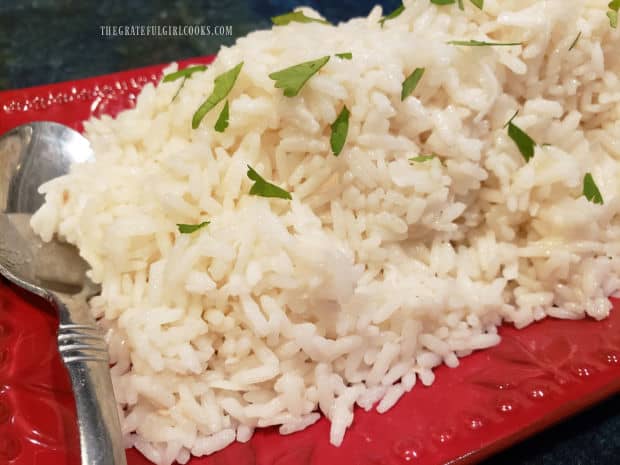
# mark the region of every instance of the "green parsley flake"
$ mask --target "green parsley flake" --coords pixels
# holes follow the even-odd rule
[[[325,56],[316,60],[301,63],[269,74],[270,78],[275,81],[275,88],[282,88],[285,96],[290,97],[296,96],[307,81],[325,65],[329,60],[331,56]]]
[[[184,86],[187,79],[188,78],[184,77],[180,85],[174,95],[171,101],[173,102],[177,97],[180,93]]]
[[[283,189],[273,184],[266,181],[249,165],[248,166],[247,177],[251,180],[255,181],[250,190],[249,194],[259,196],[271,198],[292,199],[291,194]]]
[[[606,12],[610,22],[610,26],[613,28],[617,28],[618,24],[618,15],[620,8],[620,0],[612,0],[608,5],[610,11]]]
[[[344,53],[339,53],[335,54],[335,56],[342,59],[351,60],[352,58],[352,53],[350,52],[342,52]]]
[[[579,40],[582,34],[581,30],[577,35],[576,37],[568,49],[568,51],[570,51],[575,47]]]
[[[222,110],[219,115],[214,128],[218,132],[223,132],[228,127],[229,123],[229,104],[227,100]]]
[[[508,134],[510,138],[514,141],[526,162],[528,162],[534,155],[534,151],[536,144],[534,140],[522,130],[512,122],[519,112],[517,111],[507,123],[504,127],[508,127]]]
[[[172,98],[173,102],[177,97],[183,88],[187,79],[196,72],[206,71],[207,67],[206,65],[196,65],[194,66],[190,66],[182,70],[167,74],[163,77],[162,82],[172,82],[177,80],[183,78],[181,84]]]
[[[383,27],[386,20],[387,21],[393,19],[397,17],[403,12],[405,8],[403,4],[401,2],[401,5],[397,7],[397,8],[387,15],[383,17],[378,21],[381,25],[381,27]]]
[[[458,2],[458,6],[461,11],[464,11],[464,7],[463,0],[430,0],[432,4],[443,6],[446,5],[450,5]],[[470,0],[473,5],[474,5],[481,10],[483,9],[484,1],[485,0]]]
[[[434,153],[430,155],[420,155],[409,159],[410,162],[420,163],[428,161],[438,156]]]
[[[349,120],[350,112],[345,105],[331,127],[331,132],[330,143],[334,156],[338,156],[341,152],[345,143],[348,131]]]
[[[190,224],[177,224],[178,229],[181,234],[190,234],[210,224],[210,221],[206,221],[201,223],[192,225]]]
[[[170,82],[175,81],[181,78],[185,78],[185,79],[189,77],[196,72],[206,71],[207,67],[206,65],[197,65],[193,66],[190,66],[182,70],[167,74],[163,77],[162,82]]]
[[[280,26],[286,25],[292,22],[305,23],[309,23],[314,22],[328,25],[332,24],[330,22],[322,19],[314,18],[306,16],[302,11],[293,11],[288,13],[277,16],[271,18],[272,24]]]
[[[411,94],[418,84],[423,75],[425,71],[425,68],[417,68],[402,82],[401,97],[401,101],[402,101]]]
[[[243,65],[243,61],[233,68],[221,74],[215,78],[213,91],[207,99],[198,109],[193,116],[192,121],[192,128],[197,129],[206,114],[228,95],[235,83]]]
[[[587,172],[583,179],[583,194],[587,200],[595,204],[604,204],[603,198],[593,178],[591,173]]]
[[[490,46],[513,46],[522,45],[522,42],[489,42],[474,40],[454,40],[446,42],[451,45],[462,46],[471,46],[475,47]]]

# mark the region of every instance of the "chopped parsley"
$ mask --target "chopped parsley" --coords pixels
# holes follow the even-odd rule
[[[342,59],[351,60],[352,58],[352,53],[350,52],[345,52],[341,53],[336,53],[335,56]]]
[[[338,156],[341,152],[345,143],[348,131],[349,120],[350,112],[345,105],[331,126],[331,132],[330,143],[334,156]]]
[[[296,96],[307,81],[329,61],[330,56],[325,56],[316,60],[301,63],[269,74],[270,78],[275,81],[275,88],[282,88],[285,96],[290,97]]]
[[[522,130],[512,122],[519,112],[517,110],[504,127],[508,127],[508,135],[515,143],[526,162],[528,162],[534,155],[535,148],[536,144],[534,140]]]
[[[458,46],[471,46],[475,47],[490,46],[513,46],[522,45],[522,42],[490,42],[475,40],[452,40],[447,42],[448,44]]]
[[[265,180],[249,165],[248,166],[247,177],[251,180],[255,181],[250,190],[249,194],[259,196],[271,198],[292,199],[291,194],[285,190]]]
[[[610,22],[610,26],[613,28],[617,28],[618,24],[618,14],[620,10],[620,0],[613,0],[609,2],[608,6],[610,10],[607,13]]]
[[[382,17],[379,21],[379,22],[383,28],[385,21],[393,19],[397,17],[403,12],[405,8],[402,2],[400,6],[399,6],[386,16]]]
[[[583,194],[587,200],[595,204],[604,204],[603,198],[593,178],[591,173],[587,172],[583,179]]]
[[[194,66],[190,66],[178,71],[164,75],[162,82],[172,82],[177,80],[181,78],[187,78],[196,72],[206,71],[207,67],[206,65],[196,65]]]
[[[314,18],[306,16],[302,11],[293,11],[288,13],[277,16],[271,18],[272,24],[280,26],[286,25],[292,22],[305,23],[309,23],[313,22],[330,25],[330,22],[322,19]]]
[[[418,84],[423,75],[425,71],[425,68],[417,68],[402,82],[401,97],[401,101],[402,101],[411,94]]]
[[[173,102],[177,97],[180,93],[184,86],[187,79],[185,76],[182,81],[180,86],[179,86],[177,90],[173,96],[171,101]]]
[[[177,224],[178,229],[181,234],[190,234],[210,224],[210,221],[204,221],[204,222],[197,224]]]
[[[444,5],[450,5],[455,3],[459,3],[458,4],[459,9],[463,11],[464,7],[463,0],[430,0],[432,4],[443,6]],[[473,4],[478,8],[481,10],[483,9],[484,0],[470,0],[472,4]]]
[[[577,44],[582,34],[582,33],[580,30],[579,32],[568,49],[568,51],[571,51]]]
[[[200,123],[207,113],[228,95],[235,83],[243,65],[243,61],[233,68],[221,74],[215,78],[213,91],[207,99],[198,109],[194,114],[192,120],[192,128],[195,129],[199,127]]]
[[[228,127],[229,123],[229,104],[227,100],[224,106],[217,119],[214,129],[219,132],[223,132]]]
[[[436,157],[437,156],[434,152],[430,155],[420,155],[415,157],[409,158],[410,163],[411,162],[420,163],[428,161]]]
[[[196,65],[194,66],[190,66],[182,70],[179,70],[175,72],[164,75],[162,82],[172,82],[177,80],[183,78],[181,84],[174,95],[171,101],[174,101],[184,86],[187,79],[196,72],[206,71],[207,67],[206,65]]]

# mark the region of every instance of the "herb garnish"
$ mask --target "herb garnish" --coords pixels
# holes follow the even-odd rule
[[[215,78],[213,91],[207,99],[198,109],[193,116],[192,121],[192,128],[195,129],[199,127],[200,123],[206,114],[228,95],[235,83],[243,65],[243,61],[233,68],[221,74]]]
[[[276,16],[271,18],[272,24],[280,26],[286,25],[292,22],[305,23],[317,22],[318,23],[330,25],[331,23],[328,21],[316,18],[312,18],[307,16],[301,11],[293,11],[288,13]]]
[[[167,74],[163,77],[162,82],[171,82],[183,77],[186,78],[190,77],[193,73],[207,70],[207,65],[196,65],[194,66],[190,66],[172,73]]]
[[[204,222],[197,224],[177,224],[178,229],[181,234],[190,234],[210,224],[210,221],[204,221]]]
[[[603,198],[593,178],[591,173],[587,172],[583,179],[583,194],[587,200],[595,204],[604,204]]]
[[[285,96],[290,97],[296,96],[307,81],[329,61],[330,56],[325,56],[316,60],[301,63],[269,74],[269,77],[276,82],[274,87],[278,88],[282,88]]]
[[[387,15],[381,18],[379,22],[383,28],[385,21],[393,19],[397,17],[403,12],[405,8],[403,4],[401,2],[401,5],[397,7],[397,8]]]
[[[215,125],[214,129],[219,132],[223,132],[228,127],[229,123],[229,104],[227,99],[222,110],[219,115]]]
[[[345,143],[348,131],[349,120],[350,112],[345,105],[331,127],[331,132],[330,143],[334,156],[338,156],[341,152]]]
[[[417,68],[402,82],[401,97],[401,101],[402,101],[411,94],[416,87],[425,72],[425,68]]]
[[[610,11],[606,12],[610,22],[610,26],[613,28],[617,28],[618,24],[618,15],[620,8],[620,0],[612,0],[608,5]]]
[[[570,51],[575,47],[579,40],[582,34],[582,33],[580,30],[579,32],[572,43],[568,49],[568,51]]]
[[[409,161],[419,163],[428,161],[436,157],[437,156],[434,152],[430,155],[420,155],[415,157],[409,158]]]
[[[456,3],[457,3],[457,0],[429,0],[432,2],[431,3],[442,6],[445,5],[450,5]],[[470,0],[472,4],[473,4],[481,10],[483,9],[484,0]],[[458,5],[458,6],[460,10],[464,10],[463,0],[458,0]]]
[[[271,198],[292,199],[291,194],[285,190],[273,184],[266,181],[249,165],[248,165],[247,177],[251,180],[255,181],[250,190],[249,194],[259,196]]]
[[[517,111],[503,127],[508,127],[508,135],[515,143],[526,162],[528,162],[534,155],[534,149],[536,145],[534,140],[522,130],[512,122],[519,112]]]
[[[342,59],[351,60],[352,58],[352,53],[350,52],[344,52],[342,53],[336,53],[335,56],[340,58]]]
[[[187,79],[185,76],[182,81],[180,86],[179,86],[177,90],[173,96],[171,100],[172,103],[177,97],[183,88]]]
[[[476,47],[487,46],[513,46],[522,45],[522,42],[490,42],[474,40],[452,40],[447,42],[447,44],[459,46],[472,46]]]
[[[207,65],[196,65],[194,66],[190,66],[182,70],[179,70],[175,72],[164,75],[162,82],[172,82],[182,77],[183,79],[179,87],[171,100],[174,101],[184,86],[186,81],[193,73],[203,71],[207,69]]]

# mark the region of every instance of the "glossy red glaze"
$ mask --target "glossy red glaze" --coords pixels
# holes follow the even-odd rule
[[[207,458],[193,459],[190,465],[385,465],[471,463],[507,446],[615,392],[620,391],[620,301],[613,300],[615,309],[607,321],[564,321],[548,319],[520,331],[508,326],[501,328],[502,341],[500,345],[464,358],[457,369],[442,367],[436,370],[436,380],[431,389],[418,385],[391,410],[383,415],[359,409],[340,449],[328,443],[329,423],[324,419],[302,432],[282,438],[274,428],[259,430],[247,444],[237,443]],[[74,407],[69,382],[55,347],[56,318],[46,304],[0,281],[0,465],[79,465],[79,452]],[[58,121],[80,130],[85,119],[92,115],[114,114],[132,106],[141,86],[160,79],[162,66],[156,66],[85,80],[0,93],[0,133],[25,122],[40,120]],[[128,450],[129,465],[145,465],[149,462],[135,450]],[[187,62],[210,62],[209,57]]]

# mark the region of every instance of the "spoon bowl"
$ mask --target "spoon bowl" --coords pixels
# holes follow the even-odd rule
[[[94,154],[87,139],[77,132],[63,125],[52,122],[34,122],[11,130],[0,139],[0,211],[7,213],[25,213],[32,214],[43,204],[44,198],[38,191],[39,186],[47,181],[68,173],[71,164],[84,162],[93,158]]]
[[[87,300],[101,289],[87,277],[88,266],[74,246],[55,240],[44,242],[30,228],[30,217],[44,203],[44,198],[39,192],[40,185],[56,177],[67,174],[72,164],[85,162],[94,157],[87,139],[66,126],[50,122],[35,122],[14,129],[0,137],[0,274],[13,283],[49,301],[58,310],[59,326],[57,339],[59,351],[71,379],[76,405],[80,438],[81,459],[82,465],[126,465],[116,404],[113,393],[106,344],[90,312]]]
[[[87,284],[94,295],[99,289],[86,278],[87,265],[74,246],[54,240],[48,243],[43,242],[29,227],[30,216],[44,203],[44,197],[38,190],[40,185],[52,179],[67,173],[71,165],[92,159],[94,155],[87,140],[77,132],[61,124],[49,122],[36,122],[16,128],[0,138],[0,225],[0,270],[5,277],[19,286],[47,299],[47,291],[56,291],[71,294],[79,293]]]

